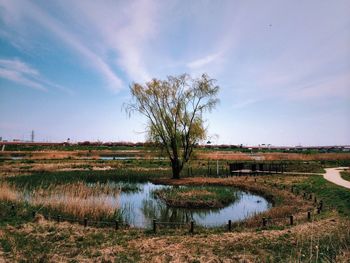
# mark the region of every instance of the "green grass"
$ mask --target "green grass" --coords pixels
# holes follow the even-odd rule
[[[47,187],[51,185],[55,185],[71,183],[82,181],[88,183],[97,183],[95,182],[106,183],[107,181],[138,182],[144,182],[148,181],[152,179],[163,177],[170,177],[169,171],[159,170],[144,170],[140,171],[127,169],[115,169],[117,170],[94,171],[72,171],[50,172],[36,172],[30,175],[20,175],[6,178],[2,179],[18,187],[26,187],[30,189],[38,187]]]
[[[238,198],[237,191],[232,188],[228,187],[212,186],[179,186],[181,187],[176,187],[160,189],[153,192],[154,195],[165,201],[168,206],[174,207],[207,208],[220,208],[225,206],[233,202]]]
[[[340,173],[342,178],[345,180],[350,181],[350,172],[344,171],[343,171]]]
[[[308,192],[309,193],[313,193],[317,196],[318,200],[322,200],[326,207],[331,207],[336,208],[341,215],[345,216],[350,217],[350,190],[340,186],[338,186],[325,180],[322,176],[314,175],[316,176],[310,176],[305,182],[295,184],[296,188],[300,191]]]
[[[306,162],[302,161],[297,161],[293,162],[287,162],[286,165],[286,172],[295,172],[314,173],[323,173],[325,172],[324,168],[320,162],[318,161],[310,161]]]

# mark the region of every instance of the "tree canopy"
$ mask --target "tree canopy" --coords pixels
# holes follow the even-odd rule
[[[144,84],[132,83],[130,89],[132,96],[132,101],[128,103],[126,108],[129,113],[138,112],[145,116],[148,120],[147,129],[149,140],[156,143],[164,149],[171,162],[172,166],[173,178],[179,178],[182,169],[185,163],[189,161],[194,148],[201,140],[205,140],[207,131],[204,125],[203,113],[211,111],[216,106],[219,101],[217,97],[219,90],[219,86],[215,85],[216,81],[205,74],[198,78],[192,78],[187,74],[183,74],[178,76],[169,76],[164,80],[154,79]]]

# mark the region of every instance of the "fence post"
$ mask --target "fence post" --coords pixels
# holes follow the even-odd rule
[[[34,212],[33,210],[32,213],[33,218],[35,218],[36,214],[35,210]]]
[[[321,200],[319,204],[319,209],[322,210],[323,208],[323,201]]]
[[[307,213],[307,218],[310,222],[311,218],[311,212],[309,210]]]
[[[209,159],[208,162],[208,168],[207,166],[208,172],[207,170],[208,177],[210,174],[210,170]]]
[[[263,227],[266,227],[267,221],[265,217],[263,217],[262,220]]]
[[[293,215],[290,215],[290,225],[293,225],[294,221],[293,223]]]
[[[118,220],[115,220],[115,230],[118,230],[119,228],[119,224]]]
[[[193,234],[194,232],[194,222],[195,221],[191,220],[190,225],[190,233]]]
[[[84,227],[88,227],[87,226],[88,219],[86,218],[84,218]]]
[[[13,205],[11,205],[11,212],[12,216],[16,215],[15,206]]]
[[[230,220],[228,220],[228,231],[230,231],[231,233],[232,227],[232,221]]]
[[[153,232],[156,233],[156,219],[153,219]]]
[[[59,214],[57,217],[57,221],[59,224],[61,220],[61,216]]]

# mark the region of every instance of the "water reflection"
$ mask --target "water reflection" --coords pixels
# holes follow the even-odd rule
[[[169,207],[162,201],[153,197],[152,192],[153,190],[172,186],[156,185],[151,183],[139,184],[139,186],[142,190],[138,192],[128,193],[121,193],[118,200],[121,207],[122,215],[123,219],[130,225],[140,227],[148,227],[154,218],[162,222],[170,222],[187,223],[193,220],[199,225],[208,226],[217,226],[225,224],[230,218],[233,222],[244,219],[257,213],[265,211],[271,207],[267,200],[260,196],[250,193],[238,190],[237,191],[237,195],[238,197],[236,201],[223,208],[215,209],[201,209],[179,208],[173,208]]]

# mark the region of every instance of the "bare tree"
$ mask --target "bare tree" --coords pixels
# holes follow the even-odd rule
[[[206,130],[204,126],[203,113],[210,111],[214,108],[219,101],[217,97],[219,91],[219,87],[215,85],[216,81],[205,74],[198,78],[194,79],[187,74],[176,76],[170,76],[165,80],[154,79],[144,84],[132,83],[130,89],[132,96],[132,101],[125,106],[129,113],[138,112],[145,116],[148,119],[147,130],[150,141],[157,143],[165,152],[170,159],[172,166],[172,172],[174,180],[180,178],[180,173],[185,163],[189,161],[195,145],[206,138]]]

